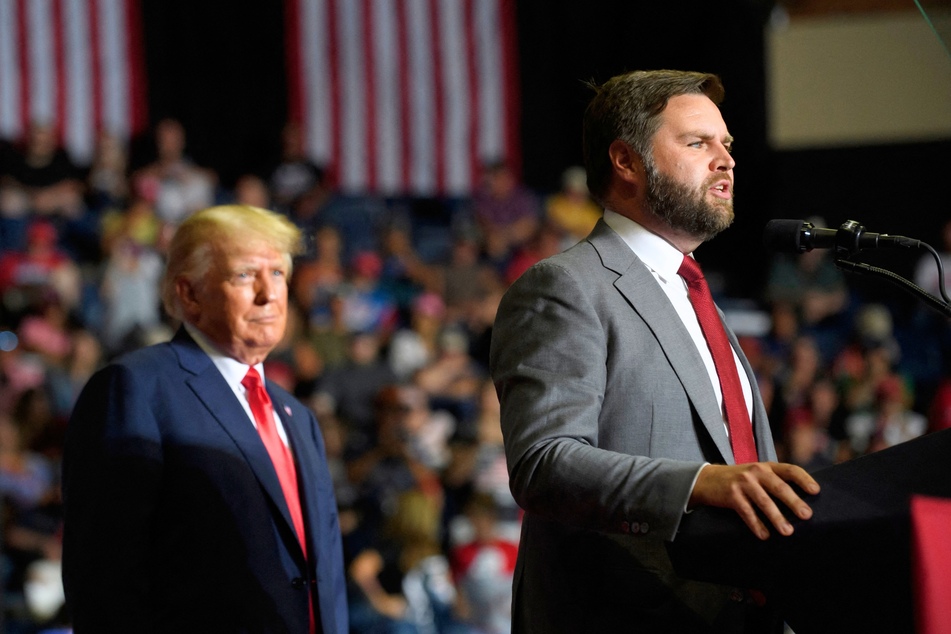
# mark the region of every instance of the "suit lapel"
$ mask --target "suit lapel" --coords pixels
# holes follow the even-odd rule
[[[620,275],[614,285],[634,310],[652,331],[678,377],[705,428],[726,461],[733,463],[733,454],[723,424],[722,414],[712,389],[708,387],[709,381],[702,358],[691,343],[690,336],[667,297],[648,268],[637,257],[628,246],[605,222],[601,220],[589,239],[601,256],[603,265]]]
[[[232,391],[211,360],[182,327],[172,342],[177,352],[181,366],[191,376],[186,382],[205,407],[208,413],[231,438],[240,451],[265,492],[272,500],[290,531],[294,533],[293,525],[281,486],[269,455],[258,433]]]

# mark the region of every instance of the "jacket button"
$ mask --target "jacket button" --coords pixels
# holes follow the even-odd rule
[[[641,533],[646,534],[649,530],[649,524],[646,522],[642,522],[639,527]]]
[[[630,530],[630,523],[627,521],[623,521],[621,524],[621,529],[622,533],[628,533]]]
[[[303,588],[307,586],[307,582],[304,578],[299,577],[292,579],[291,583],[292,587],[297,588]]]

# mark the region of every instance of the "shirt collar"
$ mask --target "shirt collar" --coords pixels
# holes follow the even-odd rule
[[[240,385],[250,366],[234,359],[224,354],[196,327],[185,321],[184,328],[200,347],[211,359],[229,385]],[[264,366],[263,362],[254,365],[264,382]]]
[[[663,238],[647,229],[635,221],[627,217],[606,209],[604,215],[604,220],[625,242],[645,265],[666,280],[675,279],[683,261],[684,254]]]

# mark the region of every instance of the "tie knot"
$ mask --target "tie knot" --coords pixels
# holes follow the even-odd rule
[[[253,390],[262,386],[262,383],[260,375],[254,367],[250,367],[247,373],[240,383],[248,390]]]
[[[685,279],[688,284],[692,284],[696,282],[705,279],[699,265],[692,257],[685,255],[678,271],[678,274]]]

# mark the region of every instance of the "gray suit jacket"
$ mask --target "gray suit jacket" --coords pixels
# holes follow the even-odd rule
[[[742,603],[742,594],[733,589],[681,580],[674,574],[663,543],[675,537],[696,474],[703,463],[733,463],[733,456],[716,399],[700,357],[671,304],[646,266],[602,219],[585,241],[534,266],[511,286],[500,305],[492,337],[491,368],[502,406],[502,422],[513,495],[526,512],[514,587],[515,632],[597,632],[620,627],[627,631],[739,631],[730,603]],[[761,459],[776,459],[766,414],[751,368],[729,329],[728,333],[754,387],[754,431]]]

